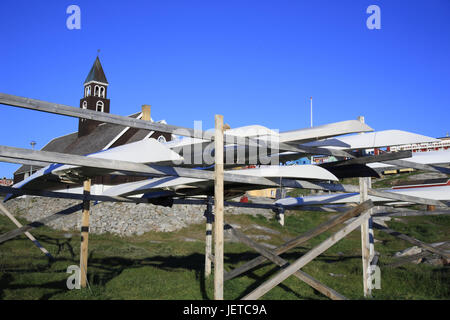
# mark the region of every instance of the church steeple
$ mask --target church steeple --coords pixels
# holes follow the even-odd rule
[[[103,84],[108,85],[108,83],[101,64],[98,55],[86,79],[84,83],[85,85],[90,82],[95,81],[93,82],[98,82]]]
[[[104,72],[98,56],[95,61],[84,83],[84,97],[80,101],[80,108],[109,113],[110,111],[110,100],[106,98],[107,96],[107,89],[108,83]],[[78,137],[86,135],[92,132],[101,122],[95,121],[94,120],[80,119],[79,124]]]

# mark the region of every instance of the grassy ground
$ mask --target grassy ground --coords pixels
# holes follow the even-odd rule
[[[204,225],[194,225],[177,232],[167,233],[150,232],[138,237],[124,238],[113,235],[89,235],[89,263],[88,276],[90,288],[79,290],[67,290],[66,285],[68,265],[79,265],[79,232],[73,231],[73,238],[65,238],[64,233],[44,227],[31,231],[57,259],[50,263],[35,246],[24,236],[0,244],[0,299],[213,299],[213,277],[205,279],[203,274],[204,262]],[[381,290],[374,290],[374,299],[450,299],[450,275],[448,267],[435,267],[425,264],[417,265],[409,264],[396,268],[383,267],[393,261],[392,255],[396,252],[411,246],[407,243],[375,230],[375,239],[382,241],[375,244],[375,248],[381,255],[379,264],[381,268]],[[302,269],[350,299],[362,299],[362,278],[359,228]],[[279,245],[330,218],[334,214],[296,211],[287,213],[285,227],[281,227],[275,220],[262,217],[240,216],[226,216],[226,222],[241,225],[243,232],[249,235],[270,235],[272,239],[263,242]],[[450,232],[450,217],[446,216],[403,218],[399,221],[387,222],[391,227],[426,242],[446,241]],[[274,264],[266,263],[261,267],[225,283],[225,299],[240,299],[278,270]],[[327,299],[297,279],[291,277],[262,297],[266,299]],[[230,270],[257,256],[255,252],[238,243],[225,242],[225,270]],[[339,228],[335,229],[281,256],[292,262]],[[0,216],[0,234],[13,229],[13,225],[5,216]],[[248,227],[255,224],[271,228],[282,233],[275,235]]]

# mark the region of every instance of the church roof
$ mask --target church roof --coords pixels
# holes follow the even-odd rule
[[[92,81],[95,81],[103,83],[108,84],[107,80],[98,56],[97,57],[86,79],[84,83],[85,84]]]
[[[60,137],[55,138],[41,149],[43,151],[49,151],[80,155],[84,155],[94,153],[102,150],[112,142],[125,134],[123,131],[125,127],[119,125],[107,123],[103,123],[95,128],[90,134],[78,138],[78,133],[76,132]],[[143,139],[153,131],[151,130],[129,128],[129,134],[123,137],[123,144],[139,141]],[[18,174],[30,171],[30,165],[22,165],[14,174]],[[139,112],[128,116],[132,118],[138,118],[142,112]],[[38,166],[33,166],[34,170],[38,169]]]

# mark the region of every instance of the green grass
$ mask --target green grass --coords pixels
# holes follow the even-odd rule
[[[190,226],[177,232],[165,233],[150,232],[138,237],[122,238],[111,234],[97,235],[91,234],[89,238],[89,258],[88,277],[90,288],[79,290],[67,290],[66,285],[68,265],[79,265],[79,233],[75,230],[71,239],[64,238],[64,232],[44,227],[31,232],[54,256],[57,261],[51,262],[23,235],[0,245],[0,299],[213,299],[213,277],[205,279],[203,271],[204,265],[204,224]],[[397,268],[390,268],[385,266],[394,261],[391,255],[412,245],[386,234],[375,231],[375,239],[382,241],[375,244],[375,248],[381,255],[379,264],[381,268],[381,290],[373,290],[374,299],[450,299],[450,280],[448,267],[407,264]],[[363,299],[360,239],[360,233],[358,229],[301,269],[351,299]],[[253,223],[282,232],[266,242],[277,246],[289,239],[301,234],[331,217],[333,213],[289,211],[286,215],[286,226],[282,227],[273,219],[268,220],[262,216],[232,215],[224,217],[227,222],[241,225],[245,234],[266,234],[262,231],[249,228]],[[432,216],[427,217],[402,217],[400,221],[388,222],[389,226],[400,232],[406,233],[427,243],[447,240],[450,233],[450,216]],[[249,293],[271,275],[280,269],[269,262],[260,267],[225,283],[225,299],[238,299]],[[294,277],[290,277],[265,295],[262,299],[328,299]],[[225,242],[225,270],[230,270],[257,256],[255,252],[241,244]],[[294,261],[340,228],[336,228],[282,255],[287,260]],[[15,228],[5,216],[0,216],[0,234]],[[186,237],[197,241],[183,241]],[[330,273],[341,275],[333,278]]]

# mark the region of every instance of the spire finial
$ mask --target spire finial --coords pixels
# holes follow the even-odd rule
[[[100,49],[97,49],[97,57],[98,57],[100,53]]]

